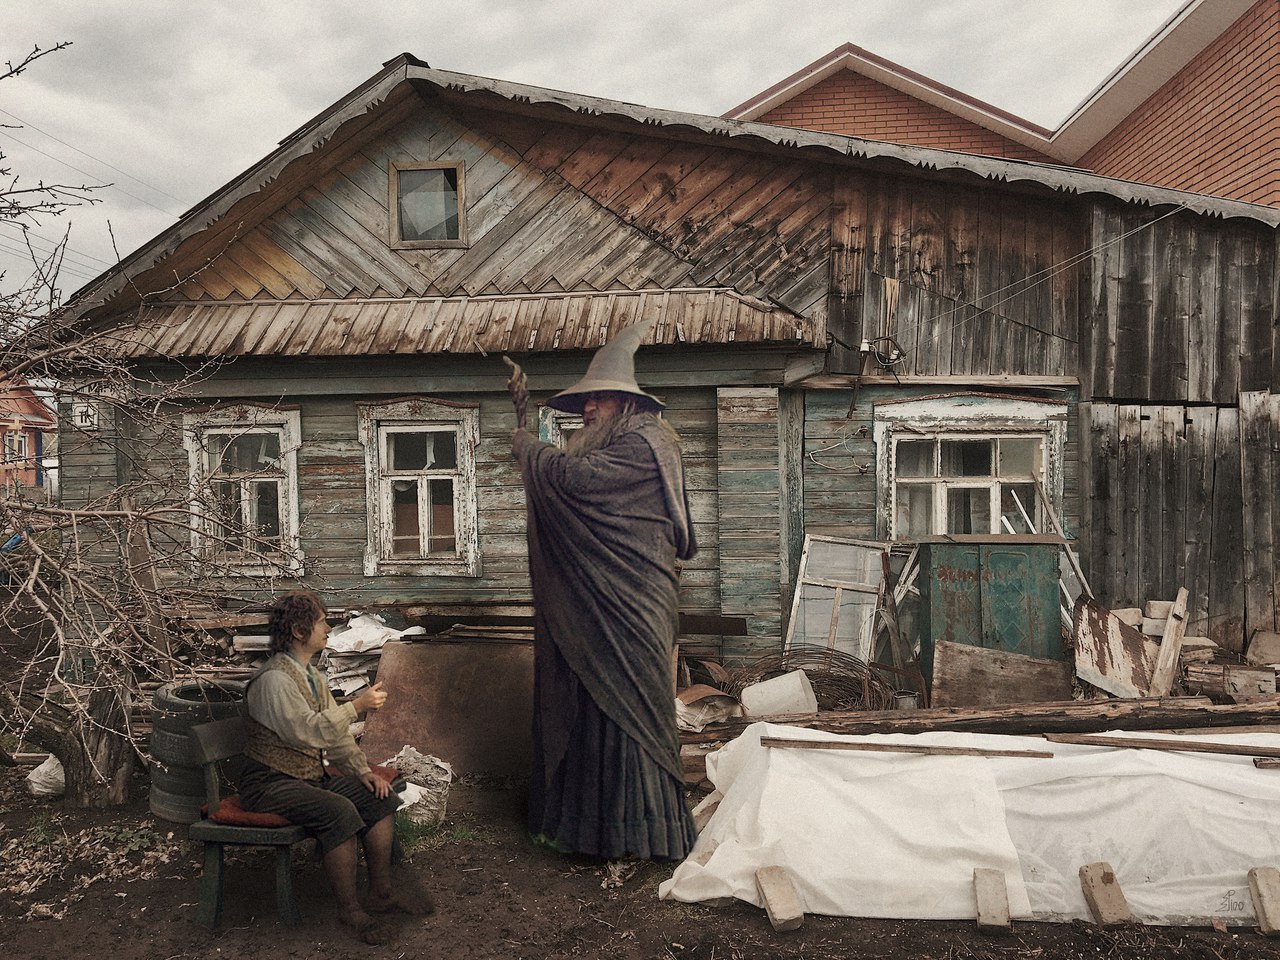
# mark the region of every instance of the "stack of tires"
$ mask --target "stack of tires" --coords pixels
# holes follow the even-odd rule
[[[153,695],[152,707],[150,811],[157,817],[177,823],[190,824],[200,819],[200,809],[206,800],[203,772],[196,758],[194,741],[190,734],[191,728],[202,723],[244,714],[245,707],[245,684],[241,681],[176,681],[162,685]]]

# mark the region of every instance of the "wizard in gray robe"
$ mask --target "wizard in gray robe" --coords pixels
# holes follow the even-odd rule
[[[528,821],[533,834],[563,850],[606,858],[683,859],[694,844],[695,832],[685,805],[670,658],[678,623],[678,563],[696,553],[678,437],[659,415],[664,404],[639,388],[634,376],[634,354],[649,325],[639,324],[623,330],[596,353],[583,380],[547,401],[552,408],[582,415],[584,424],[561,450],[518,428],[512,446],[520,467],[528,504],[528,549],[535,610],[534,757]]]

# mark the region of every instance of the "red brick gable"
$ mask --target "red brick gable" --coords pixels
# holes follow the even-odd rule
[[[883,141],[1006,158],[1055,163],[1052,158],[937,107],[850,70],[841,70],[757,118],[762,122]]]
[[[1103,175],[1262,204],[1280,205],[1280,13],[1277,0],[1261,0],[1078,160],[1078,164]]]

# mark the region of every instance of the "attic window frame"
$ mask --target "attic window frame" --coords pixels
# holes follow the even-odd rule
[[[423,397],[413,397],[387,401],[357,402],[358,435],[365,454],[367,513],[367,538],[362,571],[365,576],[439,576],[480,577],[481,570],[478,528],[478,487],[476,473],[476,451],[479,441],[479,411],[476,405]],[[454,432],[456,463],[452,476],[454,499],[453,519],[455,548],[453,554],[397,555],[393,550],[390,487],[397,475],[385,462],[387,432]]]
[[[462,161],[451,161],[421,162],[392,160],[389,165],[389,210],[390,244],[393,249],[419,249],[464,248],[469,247],[466,212],[465,165]],[[403,171],[417,171],[422,170],[455,170],[457,186],[457,203],[458,237],[440,240],[415,240],[403,238],[400,217],[400,176]]]

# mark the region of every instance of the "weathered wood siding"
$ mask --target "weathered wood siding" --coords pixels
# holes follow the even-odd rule
[[[364,576],[362,569],[367,533],[367,501],[363,445],[359,442],[355,396],[315,394],[297,398],[303,436],[298,455],[300,537],[306,565],[300,581],[324,592],[331,603],[352,606],[399,603],[468,604],[483,602],[528,603],[530,598],[525,537],[525,498],[509,444],[516,417],[506,394],[434,394],[435,399],[480,403],[480,441],[476,453],[481,576]],[[669,420],[681,436],[699,554],[683,569],[680,607],[687,612],[719,613],[719,573],[717,499],[717,434],[714,390],[673,390],[664,392]],[[89,445],[71,444],[64,452],[64,462],[74,479],[70,493],[82,502],[97,489],[115,485],[115,457],[100,438]],[[152,451],[130,474],[162,480],[179,500],[186,485],[186,450],[152,433],[133,437],[132,445]],[[289,585],[284,581],[264,584],[233,577],[224,583],[229,595],[265,598]],[[168,556],[181,545],[167,544],[159,551]],[[535,404],[550,395],[544,392],[531,397]],[[360,400],[378,399],[362,392]]]
[[[1092,403],[1082,405],[1082,422],[1089,435],[1080,498],[1085,523],[1081,540],[1082,557],[1092,589],[1105,606],[1134,606],[1148,599],[1172,599],[1180,586],[1188,588],[1189,634],[1210,636],[1223,647],[1238,652],[1253,629],[1274,629],[1276,568],[1273,509],[1276,436],[1280,436],[1280,403],[1275,395],[1252,395],[1240,408]]]
[[[921,386],[888,387],[877,384],[859,389],[855,406],[851,407],[851,392],[834,390],[809,391],[805,397],[804,526],[808,534],[874,540],[883,536],[877,527],[877,453],[874,438],[874,405],[878,400],[920,398],[945,391]],[[1076,422],[1077,403],[1073,391],[1042,391],[1035,393],[1068,404],[1068,420],[1063,452],[1064,504],[1060,517],[1069,536],[1075,536],[1080,528],[1079,502],[1075,494],[1080,473],[1080,440]]]
[[[836,192],[834,293],[843,306],[832,311],[831,331],[842,343],[856,347],[862,337],[895,336],[907,356],[901,372],[938,375],[1075,374],[1080,272],[1074,264],[1083,248],[1083,220],[1070,204],[1057,199],[1030,198],[997,190],[849,172],[841,176]],[[846,364],[857,358],[845,352]]]
[[[1094,398],[1145,404],[1209,403],[1234,406],[1241,392],[1276,388],[1276,232],[1262,225],[1243,221],[1215,221],[1189,214],[1133,210],[1099,200],[1090,204],[1090,248],[1084,276],[1089,298],[1080,320],[1083,388]]]

